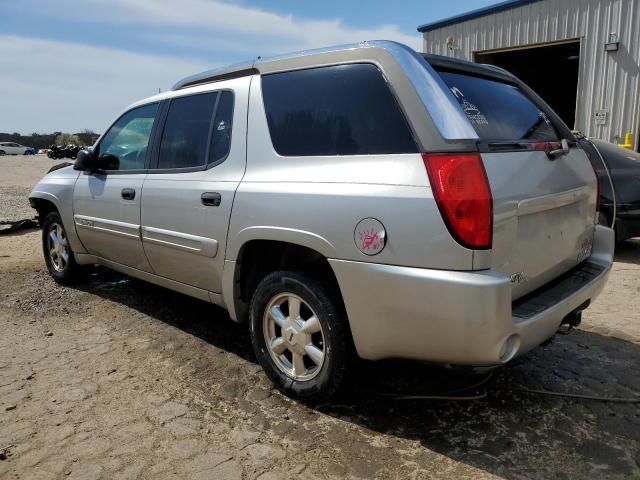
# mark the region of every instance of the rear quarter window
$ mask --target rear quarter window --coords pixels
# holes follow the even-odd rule
[[[262,77],[263,98],[272,142],[277,153],[284,156],[317,156],[407,153],[417,152],[417,148],[405,118],[380,71],[373,64],[352,64],[347,65],[324,67],[266,75]]]
[[[559,137],[557,132],[547,115],[528,97],[515,85],[497,80],[449,71],[439,71],[440,76],[453,94],[481,140],[488,141],[557,141]]]

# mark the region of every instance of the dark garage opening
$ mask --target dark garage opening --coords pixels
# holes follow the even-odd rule
[[[577,40],[566,43],[524,48],[498,52],[479,52],[475,54],[475,61],[479,63],[496,65],[509,71],[521,79],[547,102],[570,128],[574,128],[579,69],[580,42]]]

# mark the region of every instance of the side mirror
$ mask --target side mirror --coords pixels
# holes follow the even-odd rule
[[[83,149],[78,152],[74,165],[75,170],[94,172],[97,168],[98,159],[95,153],[92,149]]]

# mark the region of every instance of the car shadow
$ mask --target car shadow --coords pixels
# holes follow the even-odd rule
[[[638,403],[620,403],[546,395],[524,390],[545,390],[555,392],[571,392],[583,395],[628,398],[640,393],[640,346],[624,340],[577,329],[566,335],[557,335],[553,341],[491,373],[441,367],[406,361],[358,362],[348,387],[332,403],[308,408],[378,433],[415,441],[423,447],[416,455],[415,463],[427,464],[433,461],[433,452],[507,479],[542,478],[640,478],[640,412]],[[215,347],[235,354],[249,362],[255,363],[247,328],[232,321],[223,309],[98,267],[86,285],[77,288],[122,304],[201,339]],[[429,397],[433,395],[459,398],[436,400],[414,397]],[[237,393],[246,397],[251,386]]]
[[[76,289],[97,295],[108,300],[119,303],[176,328],[249,361],[256,363],[251,347],[247,326],[233,321],[225,310],[215,305],[142,281],[129,277],[103,267],[94,267],[88,282],[72,286]]]
[[[324,406],[323,411],[341,419],[345,418],[374,431],[416,440],[427,449],[507,479],[540,478],[640,478],[640,412],[638,403],[617,403],[540,394],[532,391],[565,392],[588,396],[630,398],[640,399],[640,376],[636,373],[640,362],[640,346],[623,340],[580,330],[574,330],[567,335],[557,335],[549,345],[539,347],[505,367],[493,371],[491,376],[397,361],[370,364],[339,406]],[[450,397],[484,397],[477,400],[431,400],[418,398],[432,395]]]

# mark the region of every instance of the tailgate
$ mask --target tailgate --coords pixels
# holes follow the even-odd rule
[[[575,266],[590,255],[595,216],[596,180],[592,169],[583,151],[575,148],[569,154],[552,161],[548,159],[545,153],[538,151],[510,153],[484,153],[482,156],[491,187],[494,204],[494,232],[491,264],[493,268],[511,277],[513,299],[517,298],[541,286]]]
[[[553,123],[535,98],[521,89],[516,82],[463,71],[436,69],[456,98],[479,137],[478,145],[490,185],[493,199],[494,223],[490,267],[509,276],[512,282],[512,298],[516,299],[547,283],[575,266],[590,255],[596,211],[597,179],[585,153],[574,141],[571,147],[562,151],[558,125]],[[549,151],[559,149],[561,153],[550,155]]]

